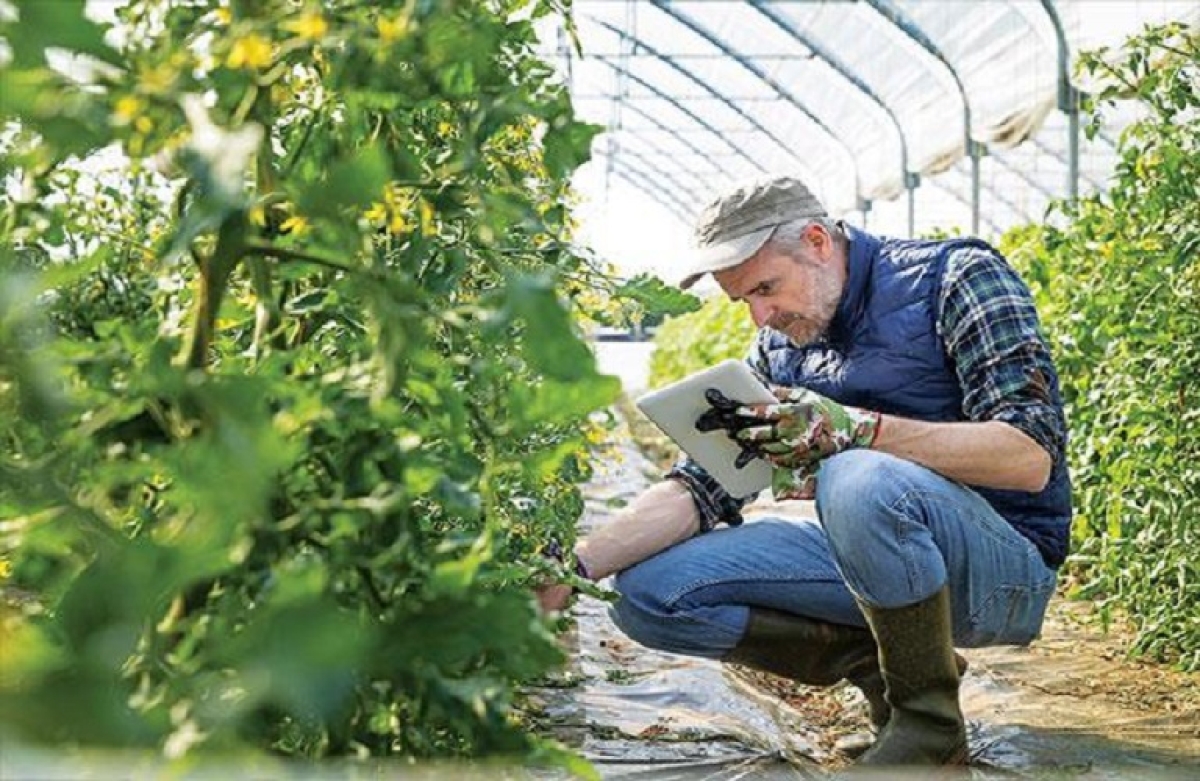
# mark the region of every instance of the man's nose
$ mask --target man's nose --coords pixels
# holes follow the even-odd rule
[[[751,301],[746,303],[749,308],[752,319],[756,327],[763,327],[769,320],[772,314],[770,305],[760,302]]]

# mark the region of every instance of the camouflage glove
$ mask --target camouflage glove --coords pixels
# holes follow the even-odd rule
[[[696,428],[701,431],[723,430],[741,446],[741,451],[735,461],[735,466],[740,469],[755,459],[766,456],[752,443],[738,441],[737,435],[740,431],[761,425],[762,420],[757,417],[740,414],[739,410],[744,406],[741,402],[729,399],[716,389],[707,389],[705,398],[712,408],[700,416],[696,423]],[[815,498],[816,486],[816,465],[812,464],[793,469],[774,467],[772,474],[772,495],[777,500],[810,500]]]
[[[793,469],[773,468],[771,491],[774,499],[779,501],[786,500],[814,500],[816,496],[817,478],[816,465]]]
[[[743,446],[743,458],[748,453],[764,458],[778,469],[811,471],[820,460],[846,449],[871,446],[878,430],[880,413],[844,405],[804,388],[777,388],[771,388],[780,402],[773,404],[740,404],[711,389],[705,396],[713,408],[701,416],[696,425],[702,431],[724,429]]]

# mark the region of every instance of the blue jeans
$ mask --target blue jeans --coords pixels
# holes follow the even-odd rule
[[[851,450],[825,460],[818,474],[817,511],[820,521],[766,517],[691,538],[616,575],[616,588],[621,597],[611,608],[613,619],[625,633],[645,646],[676,653],[720,659],[737,644],[744,632],[751,607],[768,607],[828,622],[865,627],[866,623],[854,597],[877,607],[898,607],[922,601],[949,584],[955,644],[961,647],[1028,643],[1038,634],[1057,574],[1044,563],[1034,545],[1018,533],[976,493],[919,465],[876,451]]]

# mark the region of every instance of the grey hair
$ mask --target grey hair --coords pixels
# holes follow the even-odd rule
[[[810,225],[815,224],[821,225],[833,238],[835,245],[844,242],[846,237],[841,227],[835,220],[826,217],[822,218],[801,218],[782,223],[775,228],[766,244],[788,255],[796,256],[796,251],[800,245],[804,230]]]

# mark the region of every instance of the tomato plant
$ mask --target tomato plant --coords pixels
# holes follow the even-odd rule
[[[1117,101],[1138,100],[1143,117],[1122,131],[1118,144],[1119,162],[1107,192],[1060,207],[1065,224],[1028,226],[1006,235],[1003,247],[1033,286],[1062,377],[1071,430],[1070,457],[1076,489],[1075,555],[1070,564],[1078,579],[1076,593],[1125,610],[1140,628],[1134,650],[1193,669],[1200,669],[1200,570],[1194,552],[1200,540],[1200,398],[1197,394],[1200,354],[1193,348],[1200,338],[1200,125],[1200,38],[1193,29],[1177,24],[1146,29],[1119,50],[1085,53],[1079,65],[1104,85],[1090,100],[1093,133],[1103,125],[1105,111]]]
[[[572,247],[567,176],[585,159],[595,128],[575,120],[567,92],[535,52],[535,22],[568,9],[556,0],[373,3],[365,0],[151,0],[121,6],[111,24],[86,17],[84,0],[21,0],[0,28],[12,55],[0,72],[3,279],[0,283],[0,499],[6,596],[2,625],[1,720],[24,739],[160,747],[169,754],[248,745],[300,756],[542,754],[552,750],[522,729],[512,710],[515,684],[545,673],[562,658],[526,590],[539,550],[551,536],[569,544],[582,504],[578,484],[587,478],[589,414],[614,400],[617,380],[597,374],[563,285],[619,287]]]

